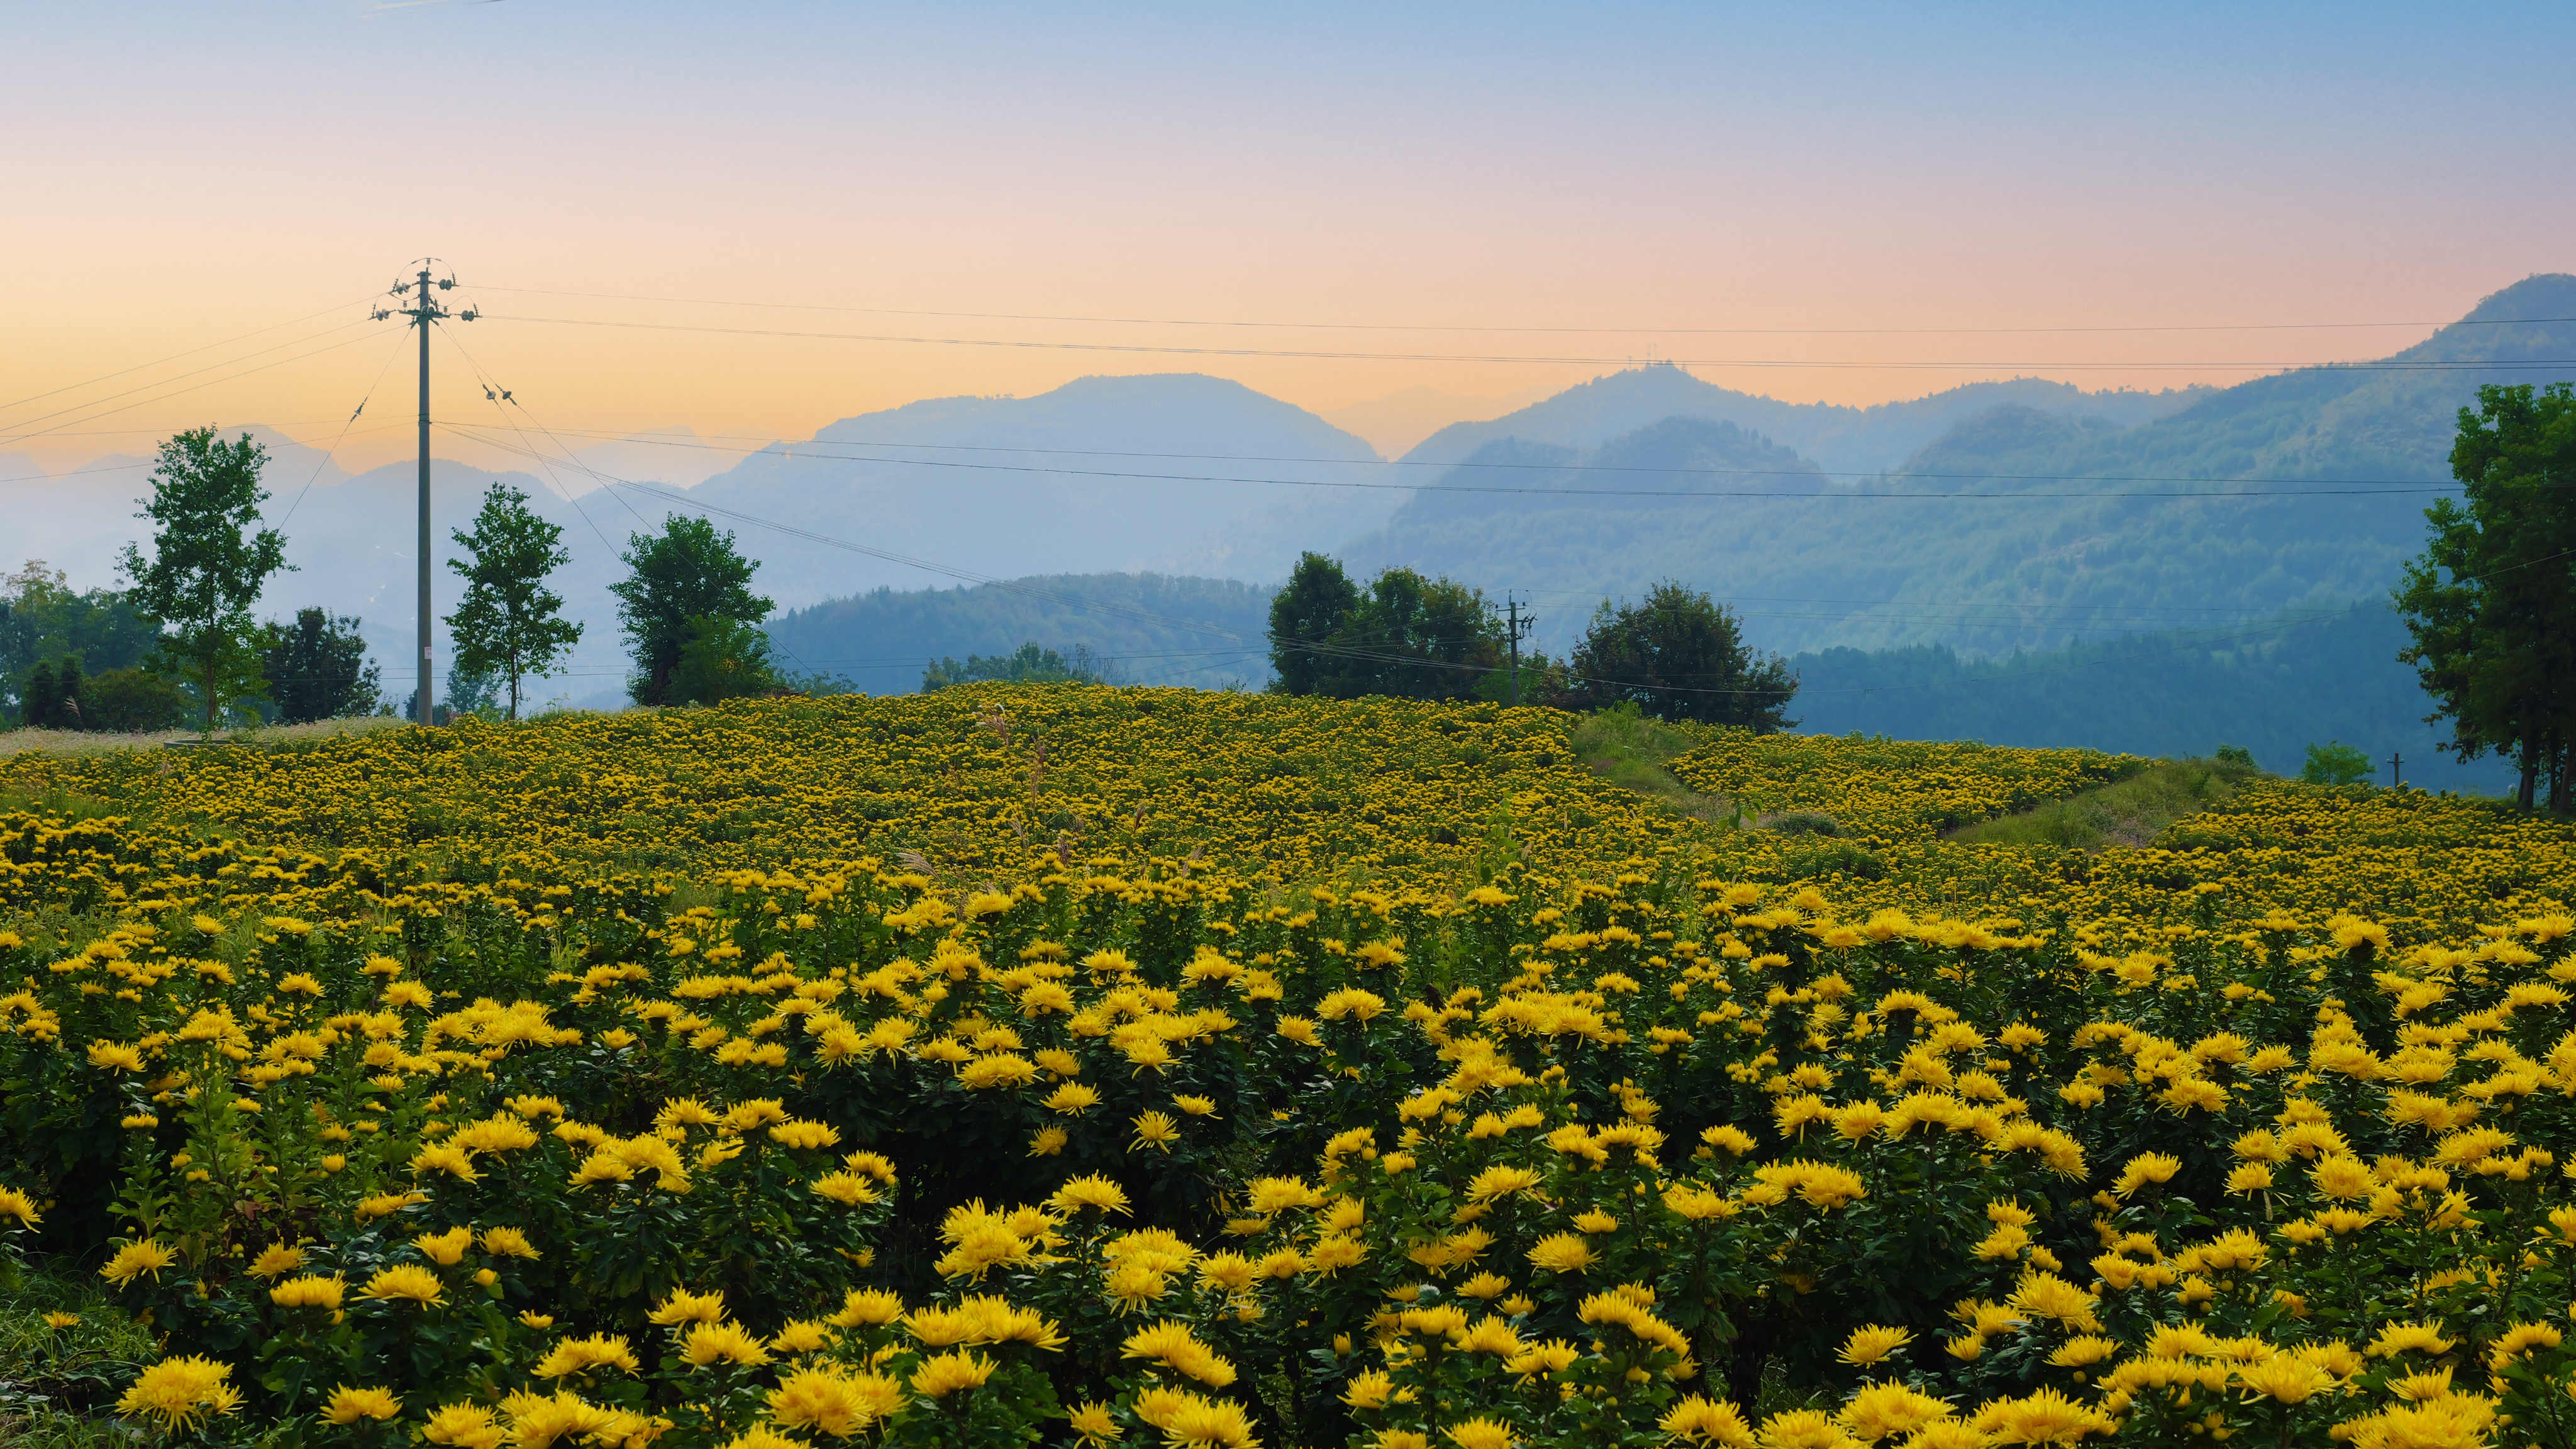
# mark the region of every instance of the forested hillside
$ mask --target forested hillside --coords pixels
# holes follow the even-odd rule
[[[2240,622],[2382,596],[2424,537],[2422,510],[2444,480],[2456,413],[2484,382],[2537,383],[2575,374],[2576,276],[2538,276],[2488,298],[2469,317],[2389,361],[2413,366],[2307,369],[2247,382],[2138,425],[2005,403],[1963,420],[1887,475],[1855,480],[1803,472],[1725,423],[1658,421],[1578,451],[1497,437],[1461,465],[1343,552],[1361,569],[1398,562],[1484,587],[1564,600],[1540,633],[1558,647],[1595,598],[1634,594],[1667,575],[1744,606],[1766,642],[1788,649],[1946,644],[1976,654],[2057,647],[2106,634]]]
[[[2286,618],[2243,628],[2142,635],[2051,651],[1971,661],[1943,645],[1868,652],[1842,647],[1793,657],[1802,685],[1792,710],[1804,734],[1870,733],[1911,740],[1969,739],[2002,746],[2085,747],[2151,756],[2207,756],[2222,742],[2246,748],[2269,771],[2297,775],[2307,744],[2340,741],[2368,752],[2387,784],[2389,754],[2403,754],[2407,783],[2494,794],[2511,784],[2511,767],[2492,758],[2461,765],[2437,753],[2448,732],[2422,722],[2431,707],[2411,668],[2394,660],[2409,638],[2399,618],[2384,605],[2370,604],[2316,616]]]
[[[1790,449],[1830,472],[1874,472],[1889,468],[1955,424],[1997,406],[2014,405],[2062,415],[2102,418],[2125,428],[2163,416],[2210,394],[2205,386],[2146,393],[2126,390],[2094,392],[2037,377],[1973,383],[1916,398],[1866,407],[1791,403],[1709,384],[1670,364],[1653,364],[1597,378],[1493,420],[1453,424],[1435,433],[1404,456],[1408,464],[1459,462],[1489,443],[1508,438],[1586,449],[1665,418],[1680,417],[1733,424]]]
[[[2495,793],[2511,773],[2492,759],[2461,766],[2437,754],[2445,732],[2422,722],[2430,707],[2411,668],[2395,661],[2409,636],[2384,601],[2363,601],[2221,627],[2147,632],[2055,650],[1970,658],[1946,645],[1807,651],[1789,660],[1802,682],[1789,711],[1805,734],[1877,733],[1904,740],[1971,740],[1999,746],[2091,748],[2153,756],[2206,756],[2222,743],[2249,748],[2264,769],[2296,775],[2308,743],[2346,742],[2381,762],[2400,751],[2410,784]],[[876,591],[787,613],[767,626],[791,669],[841,675],[869,694],[912,693],[931,659],[1004,654],[1028,642],[1071,656],[1078,647],[1107,662],[1114,679],[1127,683],[1262,687],[1271,678],[1265,643],[1270,590],[1233,581],[1117,574],[1044,576],[951,590]],[[1768,634],[1756,610],[1753,639]]]
[[[1044,575],[965,588],[904,591],[882,588],[788,612],[766,626],[789,668],[841,676],[869,694],[909,693],[919,687],[926,662],[943,657],[1004,654],[1029,641],[1068,653],[1079,645],[1110,661],[1119,680],[1215,689],[1235,681],[1257,687],[1269,676],[1265,637],[1270,590],[1235,581],[1147,574]]]

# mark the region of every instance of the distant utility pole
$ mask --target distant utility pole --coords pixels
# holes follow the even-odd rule
[[[1516,601],[1507,597],[1507,640],[1510,658],[1509,673],[1509,704],[1517,707],[1521,702],[1520,686],[1519,642],[1534,623],[1534,616],[1519,615]]]
[[[2402,771],[2402,754],[2393,751],[2389,762],[2392,768],[2392,788],[2403,790]]]
[[[388,295],[411,297],[411,307],[395,309],[378,308],[373,315],[375,321],[402,315],[419,333],[417,620],[418,641],[416,711],[419,725],[433,724],[431,463],[430,450],[430,325],[447,319],[473,321],[479,314],[470,304],[462,313],[450,313],[432,294],[455,287],[454,274],[433,283],[431,265],[437,258],[422,258],[415,280],[395,283]]]

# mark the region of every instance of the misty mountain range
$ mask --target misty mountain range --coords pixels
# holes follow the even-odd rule
[[[564,698],[604,703],[622,671],[608,585],[629,532],[656,524],[669,503],[593,475],[642,481],[711,509],[763,565],[756,584],[802,621],[778,632],[801,656],[879,660],[930,642],[816,633],[827,600],[1026,576],[1147,572],[1267,585],[1307,547],[1337,553],[1362,572],[1400,562],[1534,602],[1543,645],[1562,650],[1594,603],[1672,576],[1738,604],[1757,643],[1783,651],[1939,644],[1976,656],[2384,598],[2400,560],[2420,546],[2425,493],[2274,491],[2443,481],[2454,414],[2482,381],[2547,382],[2576,368],[2509,366],[2576,357],[2576,322],[2576,302],[2576,277],[2551,274],[2516,284],[2393,361],[2454,364],[2439,371],[2307,368],[2224,389],[2092,392],[2035,378],[1977,384],[1871,408],[1794,404],[1714,386],[1665,365],[1595,379],[1492,420],[1448,425],[1393,462],[1322,418],[1229,381],[1196,375],[1085,378],[1034,398],[942,398],[842,420],[804,440],[773,443],[698,481],[720,450],[685,433],[582,445],[574,459],[505,474],[438,463],[437,537],[467,523],[484,484],[503,476],[564,527],[574,558],[556,585],[589,629]],[[298,568],[269,589],[277,613],[311,602],[360,616],[382,658],[409,659],[413,464],[344,476],[309,450],[270,434],[272,506]],[[18,552],[48,558],[84,584],[107,583],[114,548],[134,535],[141,470],[28,480],[32,462],[0,454],[0,505],[20,523]],[[1037,602],[1064,615],[1050,642],[1079,643],[1100,609]],[[866,554],[777,530],[755,519],[879,551]],[[998,637],[943,647],[992,653],[1022,641]]]

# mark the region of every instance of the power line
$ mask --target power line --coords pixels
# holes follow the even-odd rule
[[[1814,598],[1799,596],[1768,596],[1730,595],[1730,602],[1755,602],[1872,607],[1889,606],[1928,608],[1981,608],[2062,612],[2085,612],[2107,607],[2075,604],[2021,604],[2002,601]],[[2146,612],[2203,614],[2212,613],[2241,614],[2249,610],[2211,606],[2146,606]],[[1600,599],[1612,596],[1598,590],[1562,590],[1524,589],[1519,592],[1550,597]]]
[[[126,411],[172,397],[214,386],[316,356],[367,340],[367,335],[362,334],[291,357],[254,367],[186,387],[171,390],[141,401],[92,413],[76,421],[88,421]],[[47,428],[0,437],[0,443],[14,443],[21,442],[28,438],[49,435],[58,429]],[[42,421],[39,417],[28,421]],[[314,335],[327,336],[329,332]],[[330,331],[338,331],[344,329],[335,328]],[[59,414],[48,414],[43,416],[55,416]],[[349,325],[354,326],[363,324],[354,323]],[[81,404],[85,408],[91,404]],[[118,394],[114,396],[123,396],[127,394]]]
[[[573,453],[556,438],[534,414],[515,398],[509,390],[498,389],[487,382],[486,387],[487,400],[494,400],[495,409],[499,411],[499,402],[503,400],[510,402],[512,406],[518,407],[540,431],[544,432],[568,465],[586,472],[590,471],[583,465],[579,464]],[[528,456],[535,456],[546,471],[550,482],[554,483],[558,492],[562,493],[567,501],[600,538],[604,548],[614,551],[614,545],[610,544],[605,535],[582,507],[577,498],[554,477],[551,463],[546,461],[543,456],[531,452]],[[649,528],[642,516],[621,496],[618,501],[628,507],[629,512],[637,518],[638,524]],[[812,667],[796,656],[793,650],[780,645],[794,662],[810,671]],[[468,363],[479,375],[483,372],[479,364],[472,359],[471,355],[467,354]],[[513,432],[518,434],[524,446],[526,441],[524,435],[513,426]],[[456,344],[461,354],[464,350],[461,342]],[[504,422],[508,418],[504,413]],[[612,489],[612,496],[616,496]]]
[[[458,339],[449,334],[446,339],[453,345],[475,375],[495,413],[525,443],[525,434],[511,421],[501,405],[501,399],[510,395],[509,390],[500,388],[492,381]],[[581,506],[572,493],[555,478],[550,464],[531,447],[527,455],[536,459],[544,470],[548,481],[565,499],[599,539],[605,549],[615,551],[604,534]],[[512,405],[517,406],[515,398],[510,398]]]
[[[1716,500],[1756,498],[1903,501],[1941,501],[1975,499],[2023,500],[2037,498],[2112,499],[2199,499],[2241,497],[2357,496],[2410,495],[2456,490],[2458,483],[2357,488],[2245,489],[2218,488],[2157,491],[2080,491],[2005,490],[1940,492],[1841,490],[1724,490],[1516,487],[1493,485],[1309,479],[1076,468],[938,459],[872,458],[824,455],[831,461],[1051,476],[1190,483],[1228,483],[1432,494],[1449,493],[1546,496],[1694,498]],[[506,446],[493,439],[477,438],[489,446]]]
[[[66,406],[50,413],[41,414],[6,426],[13,429],[22,429],[33,423],[94,407],[100,404],[166,385],[180,379],[235,366],[250,359],[332,335],[365,324],[361,319],[246,354],[134,387],[121,392]],[[20,436],[32,436],[58,431],[55,429],[44,429],[34,433],[20,434]],[[111,415],[101,413],[91,417]]]
[[[825,544],[983,585],[1001,588],[1078,609],[1107,613],[1165,627],[1176,627],[1195,632],[1210,632],[1239,639],[1245,637],[1237,631],[1217,626],[1204,626],[1145,611],[1128,609],[965,571],[847,541],[697,499],[671,493],[610,475],[578,463],[567,454],[566,463],[613,487],[622,486],[645,494]],[[1350,646],[1328,647],[1300,643],[1294,647],[1360,660],[1409,664],[1426,663],[1414,656],[1377,653]],[[1851,615],[1813,615],[1766,611],[1752,617],[1777,617],[1848,619]],[[2320,614],[2265,626],[2268,631],[2314,621],[2332,614]],[[1963,624],[2028,622],[2023,620],[1948,620]],[[506,444],[484,439],[488,445],[508,448]],[[1767,693],[1763,691],[1732,691],[1736,693]],[[2058,625],[2062,629],[2076,626]]]
[[[60,473],[23,475],[0,477],[0,483],[50,481],[55,479],[97,474],[149,469],[158,466],[154,460],[143,459],[123,463],[68,470]],[[350,429],[341,436],[366,435],[389,430],[404,425],[394,422],[363,429]],[[167,435],[180,430],[172,428],[137,430]],[[313,445],[288,437],[287,441],[298,447],[311,449]],[[277,428],[276,424],[242,424],[244,428],[255,426]],[[227,430],[219,426],[215,430],[220,433]],[[300,422],[291,426],[306,425]]]
[[[318,459],[304,486],[278,526],[282,528],[293,517],[325,466],[331,462],[332,458],[377,388],[399,352],[400,334],[396,334],[397,346],[388,352],[385,362],[362,396],[361,401],[342,426],[340,433]]]
[[[336,304],[288,321],[244,333],[213,343],[175,353],[153,361],[121,369],[73,384],[69,384],[0,404],[1,411],[62,392],[89,386],[137,371],[145,370],[204,351],[294,325],[367,301],[370,297],[362,297]]]
[[[598,472],[585,466],[583,470],[613,486],[838,548],[1083,609],[1194,632],[1244,639],[1239,631],[1057,593],[863,545]],[[1269,644],[1349,660],[1479,673],[1489,672],[1484,666],[1337,646],[1328,641],[1289,640],[1267,635]],[[1626,689],[1650,688],[1695,695],[1767,697],[1784,693],[1775,689],[1717,689],[1569,676],[1570,681]],[[2170,652],[2259,637],[2317,623],[2304,618],[2177,645]],[[1911,684],[1857,687],[1814,692],[1835,694],[1889,692],[1933,686],[1928,681]],[[2044,674],[2094,666],[2126,654],[2029,673]]]
[[[171,432],[177,429],[165,426],[73,431],[48,430],[47,436],[55,438],[97,436],[130,436]],[[331,417],[317,420],[291,420],[275,421],[261,420],[246,422],[241,426],[257,426],[278,429],[294,426],[328,426],[336,420]]]
[[[822,544],[979,585],[989,585],[1068,606],[1196,632],[1241,639],[1239,631],[1187,621],[1038,588],[844,540],[684,496],[602,472],[567,456],[567,463],[609,487],[621,487],[652,498],[743,521]],[[488,446],[508,447],[493,440],[477,438]],[[449,425],[451,432],[464,431]]]
[[[1099,324],[1273,329],[1601,335],[2011,335],[2380,329],[2488,325],[2540,325],[2570,322],[2576,318],[2458,319],[2448,323],[2419,321],[2243,324],[2166,324],[2032,327],[1732,328],[1304,322],[1267,320],[1162,318],[858,307],[842,305],[670,297],[489,286],[491,291],[517,294],[762,309],[840,312],[872,315]]]
[[[1161,459],[1181,461],[1237,461],[1376,468],[1407,467],[1654,475],[2146,483],[2216,482],[2336,485],[2378,491],[2417,492],[2461,487],[2460,483],[2429,480],[2263,477],[2216,479],[2155,475],[2091,475],[1843,470],[1810,467],[1776,469],[1485,461],[1385,460],[1278,455],[1229,455],[1011,445],[942,444],[819,439],[793,444],[770,439],[757,448],[736,448],[596,430],[564,429],[571,435],[794,461],[797,453],[822,460],[921,466],[974,466],[926,460],[819,452],[818,448],[869,448]],[[1293,483],[1299,486],[1359,486],[1427,492],[1475,490],[1459,484],[1332,484],[1309,480],[1241,479],[1207,475],[1120,473],[1102,475],[1149,479]],[[1811,496],[1805,493],[1766,494],[1635,491],[1584,488],[1504,490],[1581,496]],[[1078,470],[1024,465],[991,465],[1044,473],[1074,473]],[[2021,492],[1994,496],[2142,496],[2113,494],[2049,495]],[[2144,496],[2211,496],[2198,493]]]
[[[1599,366],[1632,364],[1636,358],[1599,356],[1364,352],[1009,339],[976,339],[896,334],[829,333],[687,324],[489,314],[495,320],[557,325],[822,340],[1023,350],[1327,360],[1494,363]],[[1916,362],[1751,358],[1657,358],[1656,363],[1675,367],[1959,371],[2035,368],[2063,371],[2229,371],[2272,372],[2286,370],[2434,371],[2524,371],[2576,366],[2576,359],[2362,361],[2325,364],[2211,361],[2123,361],[2103,362],[2017,361]]]
[[[0,483],[9,483],[29,481],[49,481],[53,479],[91,474],[127,471],[156,466],[151,460],[138,460],[134,462],[71,470],[56,474],[17,475],[0,479]]]

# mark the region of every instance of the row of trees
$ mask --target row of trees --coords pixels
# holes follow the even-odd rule
[[[1512,663],[1508,622],[1480,590],[1399,567],[1382,571],[1363,589],[1335,559],[1309,551],[1272,603],[1269,637],[1277,691],[1294,694],[1502,700],[1517,691],[1522,701],[1584,711],[1630,704],[1649,716],[1740,726],[1763,734],[1795,725],[1786,713],[1799,683],[1783,659],[1747,647],[1737,615],[1708,596],[1671,581],[1656,585],[1641,602],[1600,604],[1573,650],[1561,661],[1533,652]]]
[[[2518,804],[2530,811],[2545,781],[2549,809],[2570,811],[2576,751],[2576,384],[2481,386],[2476,409],[2461,409],[2451,463],[2464,495],[2439,500],[2426,511],[2431,538],[2394,595],[2415,642],[2398,657],[2414,666],[2435,707],[2427,722],[2449,721],[2454,735],[2448,747],[2463,762],[2491,753],[2514,760],[2519,769]]]
[[[1074,645],[1070,657],[1030,640],[1011,653],[995,655],[970,654],[964,661],[945,656],[928,662],[924,670],[920,689],[926,693],[966,683],[998,682],[1015,684],[1068,683],[1115,685],[1125,682],[1115,661],[1102,657],[1085,645]]]
[[[131,731],[165,728],[181,720],[196,699],[195,690],[157,669],[164,640],[126,592],[106,589],[73,592],[62,572],[33,560],[16,572],[0,576],[0,671],[22,725],[68,730]],[[379,680],[353,618],[334,617],[317,608],[302,610],[291,623],[254,625],[240,644],[258,658],[263,716],[294,722],[365,712],[376,707]]]
[[[152,524],[151,549],[129,542],[119,558],[125,589],[73,592],[60,572],[35,564],[0,579],[0,680],[12,686],[20,724],[83,729],[160,729],[192,711],[209,732],[244,708],[291,723],[383,710],[381,670],[368,659],[357,619],[307,607],[290,622],[258,621],[252,611],[274,576],[287,571],[284,534],[262,524],[264,449],[247,434],[228,442],[209,428],[180,433],[162,444],[141,516]],[[706,520],[673,516],[658,533],[630,535],[626,578],[612,585],[635,667],[629,691],[640,704],[693,703],[782,688],[759,625],[773,605],[748,587],[758,566]],[[487,490],[472,528],[451,534],[465,556],[446,561],[465,586],[457,610],[445,617],[452,643],[448,706],[457,711],[491,708],[519,717],[530,681],[559,673],[583,635],[548,578],[571,559],[559,526],[534,512],[525,493],[496,481]],[[108,666],[91,674],[84,659]]]
[[[640,705],[699,704],[789,689],[760,625],[775,606],[750,588],[759,563],[742,556],[732,535],[703,518],[670,515],[658,533],[631,535],[622,559],[628,575],[610,585],[634,667],[629,694]],[[465,680],[491,682],[513,721],[520,716],[526,680],[556,672],[582,637],[582,625],[561,617],[562,601],[545,580],[571,558],[559,526],[534,513],[524,492],[495,481],[488,489],[473,529],[453,534],[468,556],[448,563],[467,583],[461,607],[449,617],[457,675],[449,690],[454,703]]]

